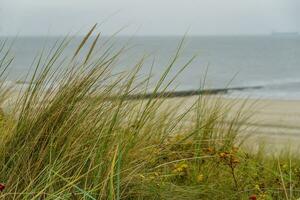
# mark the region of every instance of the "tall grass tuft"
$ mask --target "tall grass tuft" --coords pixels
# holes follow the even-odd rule
[[[5,85],[7,70],[12,61],[9,52],[1,48],[1,83],[0,102],[4,108],[7,101],[12,101],[9,107],[0,113],[0,181],[6,188],[0,192],[1,199],[166,199],[247,199],[251,194],[268,195],[279,198],[292,195],[285,191],[289,188],[286,184],[282,188],[282,183],[288,180],[283,168],[276,172],[267,170],[281,165],[261,160],[241,150],[239,136],[242,131],[241,121],[248,119],[239,112],[231,114],[231,105],[222,104],[221,98],[198,96],[184,109],[178,109],[186,106],[185,100],[168,100],[164,98],[157,98],[157,94],[163,94],[177,77],[189,64],[194,59],[193,57],[172,77],[168,74],[179,57],[183,41],[179,45],[178,50],[155,85],[150,98],[144,99],[129,99],[131,95],[146,93],[150,90],[150,77],[140,80],[139,74],[144,61],[143,57],[130,71],[116,74],[111,70],[127,47],[114,51],[111,45],[100,53],[94,50],[101,37],[90,37],[95,30],[95,25],[81,42],[72,55],[66,57],[64,51],[72,41],[68,37],[57,43],[47,55],[44,51],[36,58],[32,73],[27,76],[28,84],[19,89]],[[275,190],[273,178],[279,178],[278,186]],[[243,103],[240,112],[245,107]]]

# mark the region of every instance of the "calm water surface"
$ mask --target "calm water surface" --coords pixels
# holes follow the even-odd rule
[[[187,61],[194,55],[198,56],[180,76],[175,84],[177,90],[198,89],[203,79],[206,69],[208,69],[206,77],[206,88],[242,87],[245,86],[263,86],[263,89],[256,89],[232,92],[229,96],[241,96],[277,99],[300,99],[300,37],[294,36],[289,37],[265,36],[203,36],[199,37],[187,37],[179,59],[171,74],[173,74]],[[160,74],[170,61],[171,56],[173,56],[182,37],[156,37],[118,37],[113,39],[116,49],[127,43],[130,47],[118,64],[117,70],[126,70],[136,62],[144,55],[149,55],[142,70],[143,75],[149,72],[152,61],[155,57],[155,65],[153,70],[155,79]],[[20,79],[28,70],[32,63],[35,56],[40,52],[43,47],[50,48],[60,37],[18,37],[15,41],[12,48],[12,53],[16,56],[11,73],[10,79]],[[66,55],[74,52],[74,44],[65,50]]]

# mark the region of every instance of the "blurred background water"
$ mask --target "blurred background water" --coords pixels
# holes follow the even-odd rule
[[[271,36],[191,36],[186,38],[177,63],[171,73],[174,75],[178,69],[193,56],[197,55],[196,59],[189,66],[178,78],[175,83],[176,90],[185,90],[198,89],[205,76],[205,88],[247,87],[250,86],[263,86],[259,89],[251,89],[240,91],[232,91],[229,96],[278,99],[300,99],[300,36]],[[127,70],[142,57],[147,55],[146,60],[141,72],[143,75],[149,73],[151,65],[154,60],[153,74],[156,79],[170,62],[171,57],[175,54],[182,37],[153,36],[137,37],[127,37],[123,36],[113,38],[114,48],[117,49],[128,43],[128,49],[118,63],[117,70]],[[22,79],[29,69],[34,59],[43,48],[50,49],[56,41],[63,39],[59,37],[19,37],[17,38],[10,38],[13,42],[11,52],[15,57],[9,79],[14,80]],[[77,38],[73,44],[64,51],[66,55],[74,53],[74,49],[80,38]],[[108,39],[103,37],[102,43]],[[100,42],[99,49],[102,46]]]

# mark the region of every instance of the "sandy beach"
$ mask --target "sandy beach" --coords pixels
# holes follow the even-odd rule
[[[263,143],[267,146],[269,151],[277,151],[282,149],[286,149],[288,145],[293,151],[298,150],[300,142],[300,101],[293,100],[248,100],[248,104],[253,104],[253,115],[246,124],[249,128],[252,138],[250,137],[248,142],[252,141],[257,144],[259,143]],[[230,101],[230,99],[224,99],[224,101]]]
[[[247,140],[246,145],[250,147],[262,144],[266,145],[269,151],[273,150],[277,152],[281,149],[287,149],[286,147],[290,146],[294,150],[298,150],[298,145],[300,148],[300,100],[277,100],[255,99],[235,99],[222,97],[218,99],[216,95],[210,95],[204,98],[207,98],[206,102],[213,105],[216,100],[219,99],[222,105],[229,105],[231,108],[231,114],[234,115],[241,109],[241,106],[245,104],[245,108],[243,112],[245,116],[250,116],[246,122],[240,121],[245,129],[244,133],[251,136]],[[166,99],[166,105],[176,104],[182,101],[184,102],[180,108],[180,110],[184,111],[195,102],[198,97],[196,96],[191,96],[189,97],[175,97]],[[6,108],[9,107],[7,104]]]
[[[265,145],[269,152],[277,152],[283,149],[286,150],[290,148],[294,151],[298,151],[298,147],[300,143],[300,101],[294,100],[277,100],[247,99],[245,109],[245,115],[252,115],[247,122],[241,122],[246,129],[245,133],[249,134],[250,136],[247,140],[246,144],[249,148],[256,147],[259,145]],[[227,105],[232,105],[231,113],[234,114],[239,111],[241,107],[245,101],[245,99],[239,99],[221,98],[221,102]],[[185,105],[187,106],[192,104],[192,102],[196,100],[196,97],[186,97]],[[210,96],[208,102],[213,102],[216,97]],[[183,98],[174,98],[172,101],[176,99],[176,101],[183,100]]]
[[[253,137],[252,141],[259,143],[265,143],[265,145],[269,147],[268,150],[273,151],[271,150],[277,151],[281,149],[286,149],[288,145],[294,151],[298,151],[300,142],[300,101],[293,100],[258,100],[253,107],[254,109],[254,113],[248,124],[247,124],[252,131],[251,134]],[[249,100],[249,103],[253,103],[254,100]]]

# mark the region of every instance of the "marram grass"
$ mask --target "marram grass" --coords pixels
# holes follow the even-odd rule
[[[114,74],[111,70],[126,48],[122,48],[118,51],[112,51],[110,46],[100,54],[94,50],[101,37],[90,37],[95,28],[94,26],[79,45],[73,55],[65,57],[64,50],[72,41],[67,38],[54,46],[48,54],[42,52],[35,60],[35,64],[26,79],[30,83],[18,89],[4,85],[11,61],[9,52],[2,46],[0,61],[2,71],[1,80],[0,102],[2,106],[0,114],[0,199],[83,199],[87,200],[102,199],[257,199],[297,199],[300,195],[300,160],[288,154],[275,159],[262,153],[246,152],[241,145],[244,136],[240,121],[247,120],[242,110],[234,115],[230,114],[231,106],[222,104],[220,99],[200,96],[185,110],[180,110],[185,101],[172,101],[173,105],[164,98],[155,98],[157,93],[163,94],[183,69],[187,67],[193,58],[173,77],[169,78],[169,73],[180,54],[181,42],[176,54],[159,79],[153,89],[153,98],[130,100],[130,95],[149,92],[150,76],[142,81],[139,77],[139,71],[143,64],[143,58],[128,72]],[[86,42],[93,39],[91,43]]]

